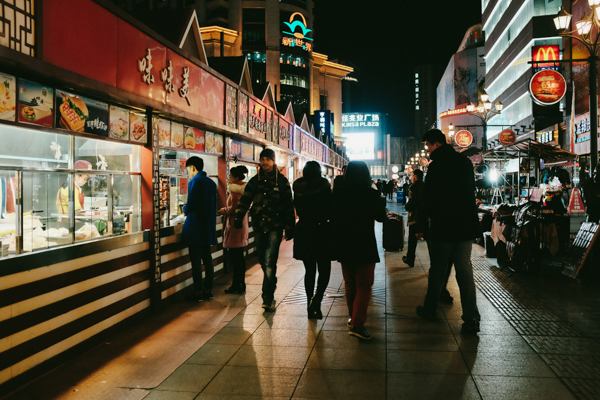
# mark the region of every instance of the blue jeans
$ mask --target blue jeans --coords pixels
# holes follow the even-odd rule
[[[255,232],[255,236],[258,259],[264,274],[262,289],[262,298],[264,303],[270,303],[274,298],[274,293],[276,289],[277,279],[276,277],[277,263],[280,245],[283,237],[283,229],[277,229],[266,232]]]
[[[480,316],[476,302],[476,293],[471,262],[472,240],[466,240],[464,241],[428,241],[428,248],[431,265],[429,272],[428,285],[428,290],[425,299],[424,308],[427,313],[433,313],[437,311],[441,291],[445,288],[447,282],[449,266],[454,264],[457,282],[459,286],[463,313],[462,317],[463,321],[471,321],[474,319],[480,320]]]

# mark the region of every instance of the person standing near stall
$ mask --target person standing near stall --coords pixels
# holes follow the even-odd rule
[[[321,166],[316,161],[308,161],[303,170],[303,176],[295,181],[293,185],[294,196],[294,205],[299,219],[296,225],[293,252],[294,258],[303,261],[306,271],[304,280],[308,306],[308,319],[322,319],[321,303],[330,278],[331,268],[331,251],[329,241],[331,237],[329,221],[332,213],[331,190],[329,182],[321,176]],[[319,274],[316,294],[314,291],[317,269]]]
[[[275,305],[274,294],[277,282],[276,273],[279,248],[285,231],[285,239],[290,241],[293,237],[293,231],[295,223],[295,215],[290,184],[286,177],[280,173],[275,162],[275,152],[270,149],[264,149],[260,154],[260,169],[257,175],[251,178],[247,185],[235,211],[235,218],[234,227],[240,230],[243,226],[243,220],[246,214],[250,210],[252,217],[253,228],[255,235],[257,253],[264,275],[262,289],[262,297],[263,301],[262,308],[266,311],[275,311]]]
[[[463,314],[462,333],[478,333],[480,316],[476,302],[476,293],[471,262],[472,241],[481,235],[475,199],[475,182],[472,164],[469,159],[454,150],[452,146],[446,143],[446,136],[439,129],[432,129],[424,134],[422,140],[430,151],[432,161],[429,167],[424,188],[424,199],[417,227],[417,238],[422,238],[425,227],[429,225],[428,247],[431,265],[429,272],[427,292],[423,306],[418,306],[416,312],[419,317],[426,319],[435,319],[440,299],[440,295],[448,279],[448,268],[454,263],[457,282],[460,289]]]
[[[211,252],[211,246],[217,244],[216,225],[216,209],[217,189],[216,185],[203,170],[204,164],[203,160],[196,156],[191,156],[186,163],[186,167],[190,180],[188,184],[188,199],[183,211],[186,216],[182,232],[182,240],[189,246],[189,255],[191,260],[194,291],[187,300],[196,301],[210,300],[213,296],[214,267]],[[203,283],[202,265],[203,261],[205,269],[205,279]]]
[[[345,284],[345,292],[350,319],[348,323],[350,335],[367,340],[372,337],[364,327],[367,317],[367,311],[371,296],[371,289],[373,284],[375,264],[380,261],[374,227],[374,221],[383,222],[386,216],[386,200],[371,185],[371,180],[368,166],[363,161],[352,161],[348,165],[344,178],[343,185],[339,190],[334,190],[334,234],[335,258],[341,263]]]
[[[414,264],[416,256],[416,249],[418,242],[418,240],[416,236],[419,211],[422,206],[424,193],[423,171],[419,170],[415,170],[412,175],[411,180],[412,184],[409,189],[408,196],[408,200],[405,206],[406,211],[408,212],[407,225],[409,229],[408,248],[406,256],[402,257],[403,262],[412,268]],[[425,231],[420,229],[420,232]]]
[[[74,175],[75,214],[85,209],[84,204],[85,196],[81,188],[86,184],[90,177],[89,174],[79,172]],[[57,193],[56,206],[58,214],[65,215],[69,215],[69,208],[68,204],[69,196],[69,184],[67,179],[59,189]],[[79,160],[74,163],[74,169],[79,170],[92,170],[92,164],[85,160]]]
[[[225,293],[232,294],[244,294],[246,290],[245,278],[246,266],[246,262],[244,256],[244,249],[248,244],[248,215],[244,216],[241,229],[234,229],[234,213],[247,185],[244,181],[249,170],[245,166],[241,165],[235,167],[230,170],[229,183],[229,195],[227,201],[226,206],[218,211],[219,215],[224,215],[227,219],[224,231],[223,247],[228,249],[229,258],[233,271],[232,285],[227,289],[225,289]]]

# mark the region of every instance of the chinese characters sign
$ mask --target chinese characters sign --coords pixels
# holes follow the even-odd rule
[[[342,128],[370,127],[380,127],[380,114],[370,114],[354,113],[349,114],[342,114]]]
[[[538,71],[531,79],[529,86],[530,93],[534,101],[538,104],[544,106],[555,104],[559,102],[565,95],[566,91],[566,82],[564,77],[557,71],[550,69]]]
[[[306,36],[313,30],[308,29],[305,17],[300,12],[294,12],[289,18],[289,23],[284,21],[288,18],[281,17],[284,25],[282,32],[282,37],[281,46],[299,48],[308,52],[312,52],[312,43],[313,39]]]

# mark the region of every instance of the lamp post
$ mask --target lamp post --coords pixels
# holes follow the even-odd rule
[[[503,108],[503,104],[499,100],[495,105],[489,101],[489,96],[485,92],[480,95],[478,104],[477,108],[472,102],[467,106],[467,110],[470,115],[476,116],[482,120],[483,128],[482,151],[486,152],[487,148],[487,123],[492,117],[500,114]]]
[[[575,23],[576,29],[572,31],[569,31],[571,19],[572,15],[565,11],[562,7],[558,14],[554,19],[555,26],[561,37],[569,37],[577,40],[585,46],[589,53],[588,64],[589,62],[589,80],[590,114],[590,172],[592,177],[598,163],[598,58],[598,54],[600,35],[600,0],[587,0],[592,11],[588,14],[583,16],[581,20]]]

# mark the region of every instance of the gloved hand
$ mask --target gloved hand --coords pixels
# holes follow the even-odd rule
[[[243,221],[241,220],[236,219],[235,221],[234,219],[234,228],[237,229],[242,229],[243,227]]]

